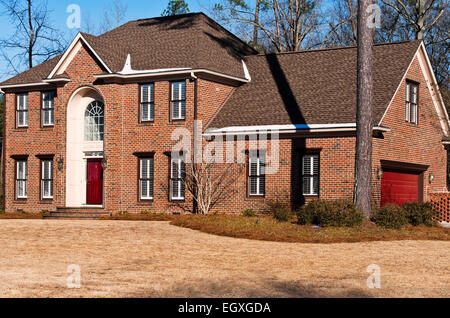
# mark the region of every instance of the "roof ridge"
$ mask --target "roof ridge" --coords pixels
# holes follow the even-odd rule
[[[339,50],[354,49],[358,47],[353,45],[351,46],[344,46],[334,47],[305,50],[294,51],[284,52],[262,53],[255,55],[249,55],[245,57],[258,56],[279,55],[299,54],[304,53],[311,53],[315,52],[332,51]],[[391,42],[379,43],[372,45],[375,47],[392,45],[417,42],[422,42],[422,40],[418,40],[414,39],[412,40],[406,40]]]

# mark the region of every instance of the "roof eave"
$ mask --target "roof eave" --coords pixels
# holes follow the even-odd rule
[[[124,74],[118,73],[104,74],[100,74],[94,75],[95,78],[100,79],[130,80],[137,79],[143,79],[155,77],[168,76],[180,75],[205,74],[216,77],[221,78],[232,81],[238,83],[248,83],[251,81],[248,79],[242,78],[222,73],[207,69],[182,68],[177,70],[170,71],[154,71],[150,70],[147,72],[140,71],[136,73]]]

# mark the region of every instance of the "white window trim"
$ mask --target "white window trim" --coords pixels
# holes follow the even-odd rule
[[[29,109],[29,102],[28,97],[29,99],[28,93],[18,93],[16,97],[17,101],[16,102],[16,126],[19,128],[24,128],[28,127],[29,121],[28,115]],[[26,123],[24,124],[19,123],[19,118],[18,114],[19,112],[26,113]],[[24,106],[26,105],[26,109],[19,109],[20,101],[20,97],[22,96],[26,96],[26,104],[24,104]]]
[[[155,104],[154,97],[155,88],[154,83],[149,83],[145,84],[141,84],[140,86],[141,94],[140,93],[141,98],[140,103],[140,121],[143,122],[152,122],[154,121],[155,113]],[[151,110],[150,108],[149,114],[149,118],[145,119],[143,117],[143,104],[144,104],[146,103],[150,104]],[[148,95],[150,100],[144,101],[143,96],[144,98],[144,88],[150,88],[148,87],[153,87],[152,92],[153,92],[153,96],[150,96],[150,90]]]
[[[261,173],[263,160],[261,160],[261,157],[255,157],[249,156],[249,167],[248,176],[249,180],[248,189],[249,196],[264,196],[266,191],[262,192],[260,190],[261,179],[265,176]],[[251,190],[251,177],[255,177],[257,182],[256,187],[256,193],[252,193]],[[251,167],[252,163],[256,160],[257,170],[257,174],[256,176],[252,176],[251,173]]]
[[[139,182],[139,196],[140,200],[153,200],[154,198],[154,192],[153,195],[150,195],[150,187],[148,188],[148,192],[149,192],[148,196],[144,196],[142,190],[142,181],[147,181],[145,182],[153,183],[154,181],[154,176],[150,178],[142,179],[143,178],[142,171],[142,161],[145,160],[149,160],[149,167],[152,166],[152,170],[150,171],[150,175],[154,175],[154,159],[150,157],[145,157],[147,158],[139,158],[139,177],[140,175]],[[151,165],[150,162],[153,161]]]
[[[181,187],[182,189],[183,180],[181,180],[182,176],[182,170],[181,172],[182,162],[185,161],[181,158],[176,158],[178,159],[171,158],[170,173],[171,178],[170,179],[170,194],[171,200],[175,201],[180,200],[185,200],[185,193],[183,196],[182,194]],[[173,196],[173,191],[172,182],[174,182],[172,177],[173,173],[173,164],[175,161],[178,167],[178,179],[181,179],[175,182],[179,183],[178,184],[178,192],[177,196]]]
[[[182,111],[182,107],[180,102],[182,101],[182,96],[183,96],[181,87],[184,87],[185,92],[185,96],[186,96],[187,90],[187,86],[185,82],[186,81],[177,81],[175,82],[171,82],[172,87],[171,88],[171,116],[172,120],[184,120],[186,119],[186,115],[183,116]],[[178,85],[180,85],[180,87],[179,91],[178,98],[179,99],[175,100],[174,91],[174,85]],[[178,102],[178,112],[179,116],[177,117],[174,116],[174,104]],[[181,85],[182,83],[185,85]]]
[[[310,163],[310,171],[313,172],[314,170],[314,160],[318,160],[317,164],[320,165],[320,156],[317,154],[306,154],[308,155],[303,155],[302,160],[302,182],[303,184],[304,172],[303,174],[304,168],[304,159],[305,157],[309,157],[311,158]],[[305,189],[302,189],[302,194],[308,196],[318,196],[320,190],[318,186],[317,193],[314,192],[314,173],[313,173],[309,175],[310,189],[310,193],[305,193]],[[320,168],[319,166],[318,176],[317,174],[318,181],[319,183],[320,175]]]
[[[54,121],[55,121],[54,117],[55,111],[54,99],[56,94],[55,95],[55,91],[45,91],[43,92],[42,93],[42,103],[41,108],[42,114],[41,112],[42,120],[42,125],[43,127],[47,127],[54,126]],[[45,95],[47,94],[51,94],[52,96],[52,102],[53,104],[51,108],[45,108]],[[51,115],[52,121],[51,123],[45,123],[45,118],[44,113],[47,111],[51,111],[52,113],[52,117]]]
[[[27,193],[28,195],[28,164],[27,160],[17,160],[16,163],[16,198],[19,199],[26,199],[28,198]],[[19,179],[19,168],[22,163],[25,168],[25,178],[23,179]],[[25,193],[26,194],[22,195],[19,194],[18,185],[19,182],[24,182],[25,186]]]
[[[41,193],[42,199],[53,199],[53,182],[54,178],[53,173],[54,173],[53,168],[53,160],[49,159],[45,159],[41,161]],[[44,178],[44,166],[46,162],[50,162],[51,164],[50,175],[51,173],[51,180],[45,179]],[[46,196],[44,193],[44,182],[50,182],[48,181],[52,182],[50,184],[51,194],[50,196]]]

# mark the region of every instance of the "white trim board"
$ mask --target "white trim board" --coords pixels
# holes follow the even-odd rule
[[[106,64],[95,51],[92,47],[82,35],[81,33],[78,33],[65,52],[61,58],[48,76],[47,78],[50,79],[56,74],[58,75],[64,73],[64,72],[78,51],[82,47],[81,40],[85,43],[89,49],[100,62],[105,69],[110,73],[113,73]]]

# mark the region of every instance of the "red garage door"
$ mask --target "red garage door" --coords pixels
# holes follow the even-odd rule
[[[389,203],[393,203],[401,205],[406,202],[417,202],[419,199],[419,175],[406,173],[384,171],[382,176],[381,183],[381,207]]]

